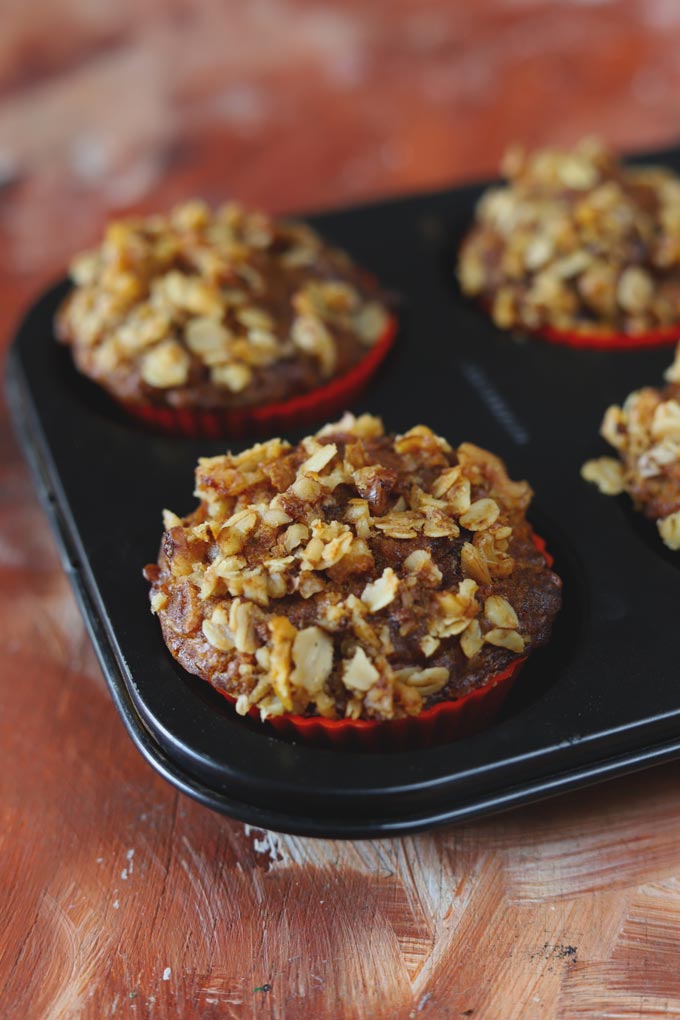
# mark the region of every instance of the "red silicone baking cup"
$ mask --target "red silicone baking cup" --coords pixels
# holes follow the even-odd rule
[[[343,412],[362,390],[387,355],[394,342],[398,324],[396,318],[391,316],[383,335],[364,357],[349,371],[310,391],[283,401],[260,406],[234,409],[178,409],[130,403],[122,404],[129,414],[158,430],[175,435],[208,439],[245,437],[254,434],[271,434],[276,431],[331,418],[335,414]]]
[[[680,340],[680,324],[676,326],[668,326],[634,334],[615,332],[576,330],[564,330],[549,326],[541,327],[534,330],[526,330],[532,335],[556,344],[561,344],[574,347],[607,350],[621,350],[646,348],[672,344]]]
[[[359,749],[368,751],[393,750],[431,746],[470,736],[484,729],[496,719],[526,660],[525,656],[511,662],[504,670],[491,676],[484,685],[455,700],[440,702],[415,716],[383,721],[342,719],[332,720],[317,716],[303,716],[290,713],[268,718],[265,723],[283,736],[297,738],[307,744],[342,749]],[[550,568],[554,562],[543,538],[532,531],[532,541]],[[254,705],[247,714],[259,721],[259,712]],[[227,693],[220,691],[232,703],[236,700]]]
[[[299,738],[308,744],[339,748],[353,748],[365,750],[397,750],[415,747],[431,746],[472,735],[488,726],[495,719],[512,687],[526,658],[515,660],[503,671],[493,675],[483,686],[475,689],[457,700],[440,702],[415,716],[383,721],[361,720],[331,720],[316,716],[307,717],[288,714],[268,719],[267,723],[282,735]]]

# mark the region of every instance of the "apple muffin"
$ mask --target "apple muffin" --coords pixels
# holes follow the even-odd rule
[[[237,712],[267,718],[287,715],[380,722],[418,715],[439,702],[454,701],[484,687],[547,641],[561,602],[561,581],[549,567],[525,515],[532,493],[528,483],[510,481],[501,459],[467,442],[455,448],[422,424],[399,436],[386,434],[379,417],[347,415],[294,446],[277,438],[244,451],[200,460],[195,476],[199,507],[183,519],[166,510],[158,562],[145,567],[153,612],[158,616],[167,648],[188,672],[199,676],[235,702]]]
[[[202,201],[191,201],[167,214],[111,222],[99,247],[74,259],[70,273],[74,285],[55,318],[57,337],[70,346],[76,366],[134,414],[171,431],[213,435],[256,422],[260,413],[270,425],[273,409],[309,411],[334,396],[346,402],[354,385],[363,383],[385,353],[394,332],[394,321],[373,279],[305,224],[281,221],[231,202],[213,211]]]
[[[530,154],[518,146],[507,154],[501,167],[508,183],[488,189],[477,204],[475,221],[460,250],[458,275],[463,292],[481,301],[499,328],[538,331],[554,340],[599,340],[601,347],[620,338],[655,341],[678,339],[680,316],[680,178],[668,168],[624,165],[598,141],[586,140],[570,151],[546,149]]]

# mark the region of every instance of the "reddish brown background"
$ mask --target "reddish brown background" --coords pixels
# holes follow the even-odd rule
[[[3,757],[0,785],[0,1018],[7,1020],[119,1017],[296,1020],[450,1020],[559,1020],[680,1017],[680,767],[671,766],[506,816],[415,838],[342,844],[269,835],[213,815],[173,791],[144,764],[123,731],[105,689],[3,411],[0,522],[0,734]],[[625,148],[651,146],[680,137],[680,5],[674,0],[552,3],[548,0],[384,0],[314,3],[303,0],[99,2],[88,0],[4,0],[0,36],[0,325],[5,342],[21,307],[78,247],[95,239],[108,215],[127,208],[153,209],[198,192],[214,200],[229,194],[279,210],[315,207],[432,186],[492,171],[510,140],[570,142],[592,131]]]

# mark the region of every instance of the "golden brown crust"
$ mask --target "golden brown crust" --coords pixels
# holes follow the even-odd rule
[[[177,407],[225,408],[261,405],[302,393],[353,367],[384,334],[390,319],[373,283],[352,264],[347,256],[325,244],[312,229],[302,224],[280,222],[230,203],[214,212],[196,200],[174,210],[170,215],[112,222],[100,247],[77,258],[71,267],[75,288],[62,305],[56,321],[59,338],[71,345],[78,368],[124,402]]]
[[[669,384],[662,388],[646,387],[630,394],[622,406],[612,405],[606,411],[600,433],[617,450],[618,458],[604,457],[589,461],[583,466],[582,473],[585,480],[595,483],[605,495],[618,495],[625,491],[631,496],[636,507],[657,524],[662,540],[672,549],[680,549],[680,344],[674,362],[665,374]]]
[[[158,614],[168,648],[185,667],[236,698],[240,713],[256,705],[263,716],[293,711],[330,717],[387,719],[416,713],[431,702],[461,696],[545,640],[560,603],[560,583],[534,546],[524,514],[532,493],[525,482],[511,482],[500,459],[468,443],[456,450],[422,425],[398,437],[385,435],[379,418],[347,416],[293,447],[277,439],[238,454],[200,460],[196,475],[199,508],[184,521],[167,512],[159,563],[147,568],[153,611]]]
[[[475,224],[461,247],[458,274],[464,293],[482,299],[500,328],[526,327],[532,330],[547,326],[574,331],[638,333],[680,321],[680,179],[666,168],[623,167],[602,145],[590,139],[569,152],[547,149],[528,155],[519,148],[507,154],[503,167],[509,184],[487,190],[478,204]]]

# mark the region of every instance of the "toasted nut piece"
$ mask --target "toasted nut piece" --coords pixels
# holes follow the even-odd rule
[[[308,694],[315,695],[322,689],[333,668],[333,642],[331,637],[318,626],[311,626],[301,630],[296,634],[292,649],[292,655],[294,667],[290,679],[292,687],[303,687]]]
[[[293,523],[287,530],[283,538],[283,543],[285,550],[289,553],[298,547],[309,538],[309,530],[307,526],[301,523]]]
[[[353,656],[350,660],[343,662],[343,668],[342,679],[344,684],[348,689],[360,692],[367,692],[378,680],[380,675],[378,671],[368,658],[365,652],[361,646],[357,646]]]
[[[158,281],[158,291],[164,295],[171,305],[179,309],[201,316],[221,316],[223,309],[222,301],[218,289],[210,285],[196,276],[188,276],[173,270]]]
[[[99,253],[95,251],[87,251],[75,257],[72,261],[69,268],[71,277],[77,286],[85,286],[89,284],[94,283],[101,267],[101,259]]]
[[[167,606],[168,602],[168,596],[163,592],[159,591],[154,593],[151,599],[151,610],[153,614],[156,614]]]
[[[293,643],[297,635],[297,630],[287,617],[281,616],[272,616],[268,623],[271,638],[270,661],[270,676],[272,685],[286,712],[293,708],[290,684],[290,677],[292,665],[291,658]]]
[[[176,207],[172,210],[171,217],[173,225],[179,230],[184,231],[194,231],[206,226],[210,218],[210,210],[207,203],[199,199],[193,199]]]
[[[355,538],[349,549],[337,564],[328,569],[328,576],[335,582],[341,583],[352,575],[373,575],[375,563],[370,547],[364,539]]]
[[[416,425],[401,436],[397,436],[394,442],[394,449],[398,454],[403,455],[410,453],[437,454],[441,452],[448,453],[452,452],[450,445],[443,437],[436,435],[429,427],[422,425]]]
[[[680,440],[680,403],[674,399],[670,399],[659,404],[654,413],[651,428],[651,432],[654,439],[664,439],[671,438]]]
[[[602,437],[611,445],[617,449],[624,449],[627,443],[625,416],[620,406],[612,405],[606,410],[600,430]]]
[[[314,503],[322,497],[323,491],[319,482],[313,478],[305,475],[299,475],[291,487],[293,494],[306,503]]]
[[[328,524],[318,519],[311,522],[312,537],[303,551],[302,563],[303,569],[314,570],[323,570],[333,566],[340,561],[349,550],[354,539],[354,535],[349,527],[341,522],[334,521]]]
[[[388,314],[383,306],[376,302],[366,302],[353,317],[353,323],[361,342],[370,348],[385,334],[389,320]]]
[[[425,549],[417,549],[404,560],[403,565],[407,572],[412,573],[416,573],[428,564],[432,562],[431,554],[429,550]]]
[[[411,687],[417,688],[422,697],[428,697],[440,691],[447,684],[449,677],[449,670],[444,667],[428,667],[424,669],[404,669],[396,671],[397,677]]]
[[[459,582],[457,595],[450,591],[438,593],[436,597],[436,602],[438,609],[438,616],[430,623],[430,632],[439,638],[454,636],[463,632],[470,622],[479,612],[481,607],[476,599],[477,585],[473,579],[467,579]]]
[[[494,322],[500,329],[509,329],[516,320],[516,299],[514,291],[509,287],[503,287],[498,290],[493,299],[491,310],[491,314]]]
[[[649,478],[659,476],[667,466],[676,462],[680,462],[680,445],[677,440],[665,439],[648,450],[638,458],[637,467],[641,478]]]
[[[218,365],[227,359],[233,335],[223,324],[214,318],[204,317],[190,319],[185,328],[185,341],[190,350],[201,358],[206,365]]]
[[[623,271],[619,280],[617,291],[618,302],[624,310],[633,313],[645,311],[651,300],[654,290],[654,284],[649,274],[641,268],[636,266],[630,266]]]
[[[127,321],[122,324],[115,334],[116,339],[121,348],[127,353],[133,356],[140,350],[169,337],[172,332],[171,318],[161,310],[148,303],[146,303],[131,311]]]
[[[165,389],[183,385],[188,379],[190,360],[185,350],[174,340],[167,340],[149,350],[142,358],[140,369],[141,378],[149,385],[159,389]]]
[[[676,511],[661,519],[657,523],[658,530],[661,537],[664,542],[670,549],[675,550],[680,549],[680,511]]]
[[[354,526],[357,536],[362,539],[368,539],[370,535],[371,523],[371,519],[369,507],[367,500],[361,499],[350,499],[345,514],[345,519]]]
[[[278,527],[282,525],[290,523],[291,517],[285,511],[280,508],[271,506],[261,511],[261,516],[263,523],[273,527]]]
[[[360,297],[356,288],[343,281],[322,281],[316,285],[323,306],[325,310],[337,313],[350,312],[360,307]]]
[[[241,596],[263,607],[267,607],[269,603],[269,590],[268,581],[263,569],[256,567],[255,568],[243,569],[240,573],[230,574],[225,578],[227,589],[232,596]]]
[[[337,453],[337,446],[332,443],[328,444],[322,445],[299,467],[299,474],[317,473],[323,470],[330,462]]]
[[[586,190],[593,187],[599,179],[599,173],[596,167],[584,157],[574,154],[564,158],[558,166],[558,172],[561,181],[566,187],[581,190]]]
[[[323,579],[317,575],[303,570],[299,575],[296,589],[302,598],[306,599],[310,598],[324,590],[325,586]]]
[[[169,531],[171,528],[178,527],[182,527],[183,523],[181,519],[178,515],[168,509],[164,509],[162,513],[163,525],[165,531]]]
[[[300,315],[294,320],[291,332],[291,337],[296,347],[319,360],[322,375],[329,377],[335,369],[337,359],[336,346],[332,335],[320,319],[310,315]]]
[[[356,417],[347,411],[339,421],[325,426],[317,433],[317,438],[337,433],[347,433],[361,439],[367,439],[376,438],[384,435],[384,427],[381,419],[377,416],[366,414]]]
[[[263,309],[252,306],[246,306],[238,309],[235,314],[238,321],[244,326],[249,329],[258,329],[268,331],[272,330],[274,326],[274,321],[271,315]]]
[[[417,575],[419,583],[429,587],[435,588],[442,582],[443,576],[441,571],[434,562],[430,551],[421,549],[413,552],[404,560],[403,565],[407,573]]]
[[[544,236],[539,236],[529,244],[526,250],[524,258],[526,268],[533,271],[541,268],[554,256],[554,243],[551,238]]]
[[[365,587],[361,597],[362,602],[366,605],[370,612],[377,612],[389,605],[394,599],[397,593],[399,585],[399,579],[392,568],[386,567],[379,578]]]
[[[420,642],[421,649],[424,655],[428,658],[436,652],[442,642],[437,638],[431,635],[425,635]]]
[[[224,608],[217,606],[213,612],[210,618],[203,619],[202,630],[207,641],[214,647],[221,651],[228,652],[234,648],[234,644],[233,635],[229,627],[229,617]]]
[[[217,385],[225,388],[235,393],[243,392],[252,380],[252,371],[247,365],[235,362],[236,363],[214,365],[211,369],[211,379]]]
[[[238,652],[250,654],[255,652],[259,644],[256,637],[255,628],[257,618],[255,609],[250,603],[244,602],[237,598],[232,602],[229,614],[229,628],[233,635],[234,644]]]

